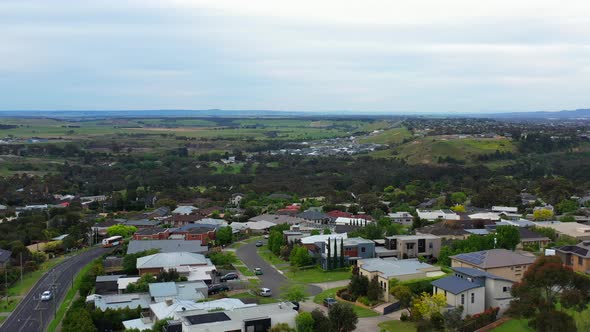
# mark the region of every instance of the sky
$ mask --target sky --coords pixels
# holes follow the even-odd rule
[[[503,0],[485,1],[461,0],[300,0],[294,1],[272,0],[140,0],[52,1],[0,0],[0,110],[209,109],[411,113],[442,113],[451,114],[519,111],[549,111],[590,107],[590,1]]]

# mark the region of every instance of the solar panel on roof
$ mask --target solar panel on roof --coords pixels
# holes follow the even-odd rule
[[[470,253],[460,254],[459,256],[460,258],[473,264],[478,265],[482,264],[486,256],[479,252],[472,252],[474,253]]]
[[[190,323],[192,325],[203,324],[223,321],[227,321],[232,320],[223,312],[212,312],[214,313],[209,313],[200,315],[186,316],[186,318]]]

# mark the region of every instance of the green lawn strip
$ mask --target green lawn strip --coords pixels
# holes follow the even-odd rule
[[[262,248],[258,249],[258,254],[266,261],[270,264],[273,265],[280,265],[285,264],[285,261],[281,259],[265,248],[261,247]]]
[[[14,311],[14,310],[19,303],[20,302],[20,298],[9,298],[8,303],[7,303],[6,299],[2,299],[0,303],[0,312],[10,312]]]
[[[309,269],[285,272],[285,276],[289,279],[296,282],[307,283],[318,283],[336,281],[345,280],[350,279],[351,275],[350,269],[346,268],[337,270],[325,271],[318,267]]]
[[[57,312],[56,318],[52,320],[48,327],[47,332],[54,332],[57,327],[64,317],[72,302],[79,289],[83,276],[89,271],[93,264],[89,263],[80,270],[76,275],[73,282],[73,286],[69,289],[64,299]]]
[[[274,298],[268,297],[262,297],[254,295],[249,292],[242,292],[244,293],[240,293],[232,295],[231,298],[244,299],[253,299],[257,300],[259,304],[266,304],[275,303],[279,301],[279,300]]]
[[[36,283],[46,272],[61,262],[65,259],[64,255],[56,258],[49,260],[41,264],[41,267],[37,270],[27,274],[23,276],[23,282],[19,281],[9,288],[9,292],[10,296],[18,296],[25,295]]]
[[[341,287],[335,287],[337,288],[328,289],[318,294],[314,298],[314,303],[319,304],[323,304],[324,298],[336,298],[336,291],[343,288]],[[368,317],[372,317],[379,316],[379,313],[369,309],[359,306],[352,304],[353,309],[359,318]]]
[[[417,331],[416,324],[413,322],[406,321],[406,322],[398,320],[393,320],[384,322],[378,324],[378,326],[383,332],[383,330],[389,332],[415,332]]]
[[[244,240],[235,242],[231,244],[231,245],[227,247],[230,248],[236,249],[245,244],[254,242],[260,240],[264,239],[263,238],[262,236],[255,236]]]
[[[255,276],[254,272],[249,269],[245,266],[236,266],[234,263],[234,267],[238,270],[241,271],[239,272],[245,276]]]
[[[512,319],[490,331],[491,332],[533,332],[534,330],[529,327],[528,324],[528,320],[526,319]]]

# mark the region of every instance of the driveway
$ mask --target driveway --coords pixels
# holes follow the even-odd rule
[[[249,243],[240,246],[235,252],[239,259],[251,270],[258,267],[262,269],[263,275],[258,276],[261,281],[261,287],[265,287],[271,289],[273,298],[279,298],[281,291],[284,287],[288,287],[291,283],[281,272],[268,263],[261,257],[258,254],[255,242]],[[307,285],[307,290],[308,294],[314,296],[320,293],[322,290],[321,288],[313,285]]]
[[[30,332],[45,331],[50,322],[55,316],[55,312],[62,302],[67,292],[70,288],[74,277],[80,269],[105,253],[110,249],[96,247],[65,260],[48,271],[42,276],[11,314],[0,328],[0,332]],[[50,301],[44,303],[39,300],[41,292],[54,288],[54,298]]]

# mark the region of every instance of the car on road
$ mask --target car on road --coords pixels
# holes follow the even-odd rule
[[[333,298],[325,298],[323,302],[323,305],[328,308],[329,308],[335,304],[338,303],[336,302],[338,301]]]
[[[264,239],[269,239],[269,234],[265,234],[264,237]]]
[[[268,297],[272,296],[272,293],[270,289],[268,288],[261,288],[259,292],[259,295],[263,297]]]
[[[229,273],[228,273],[223,276],[222,276],[220,280],[223,282],[230,280],[240,279],[237,273],[231,272]]]
[[[41,301],[50,301],[53,297],[53,295],[51,291],[47,290],[48,291],[44,291],[41,295]]]
[[[257,241],[256,243],[256,247],[262,247],[264,245],[262,241]]]
[[[209,295],[216,294],[223,292],[229,291],[229,287],[225,285],[217,284],[213,284],[208,287],[208,293]]]
[[[263,273],[262,269],[260,268],[256,268],[254,269],[255,275],[262,275]]]

